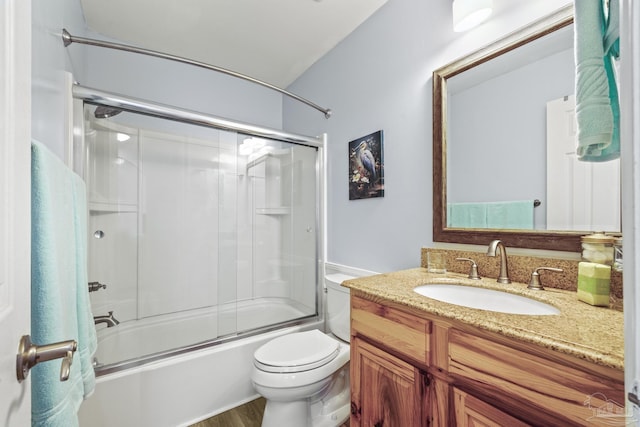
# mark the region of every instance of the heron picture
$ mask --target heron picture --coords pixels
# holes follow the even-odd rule
[[[383,131],[381,130],[349,142],[349,200],[372,198],[384,196],[384,172],[383,149]]]

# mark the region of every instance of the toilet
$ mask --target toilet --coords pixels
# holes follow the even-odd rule
[[[343,280],[355,278],[344,274],[332,274],[325,277],[327,289],[326,316],[329,333],[313,330],[288,334],[271,340],[256,350],[251,377],[254,389],[267,400],[261,427],[335,427],[341,425],[348,419],[350,411],[349,364],[350,350],[349,341],[350,335],[349,290],[340,286]]]

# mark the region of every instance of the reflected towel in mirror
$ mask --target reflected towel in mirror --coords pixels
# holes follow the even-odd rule
[[[521,200],[523,201],[493,202],[487,204],[487,228],[492,229],[534,229],[534,200]]]
[[[487,228],[487,203],[448,203],[447,222],[447,227],[466,228]]]
[[[447,227],[458,228],[503,229],[534,229],[534,214],[535,200],[521,200],[517,201],[464,203],[449,203],[447,206]]]

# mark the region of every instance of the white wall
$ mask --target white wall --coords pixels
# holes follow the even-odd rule
[[[437,68],[479,48],[498,38],[556,10],[571,2],[566,0],[538,0],[527,2],[495,2],[498,7],[491,19],[480,27],[463,34],[452,33],[451,1],[426,2],[419,0],[391,0],[345,40],[315,64],[288,89],[334,111],[333,117],[328,120],[316,112],[289,100],[284,100],[284,126],[288,131],[312,134],[328,133],[328,252],[327,261],[378,271],[389,271],[420,265],[420,247],[432,245],[432,84],[431,73]],[[385,198],[349,201],[347,184],[348,170],[347,142],[380,129],[384,129]]]

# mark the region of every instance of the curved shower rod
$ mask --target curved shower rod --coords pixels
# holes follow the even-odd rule
[[[246,75],[230,70],[205,63],[173,55],[123,44],[104,41],[76,36],[72,36],[66,29],[62,29],[62,38],[65,48],[73,43],[83,44],[119,50],[151,56],[188,64],[229,75],[238,78],[263,86],[285,95],[305,104],[323,113],[327,120],[332,114],[331,109],[325,109],[306,99],[273,85]]]

